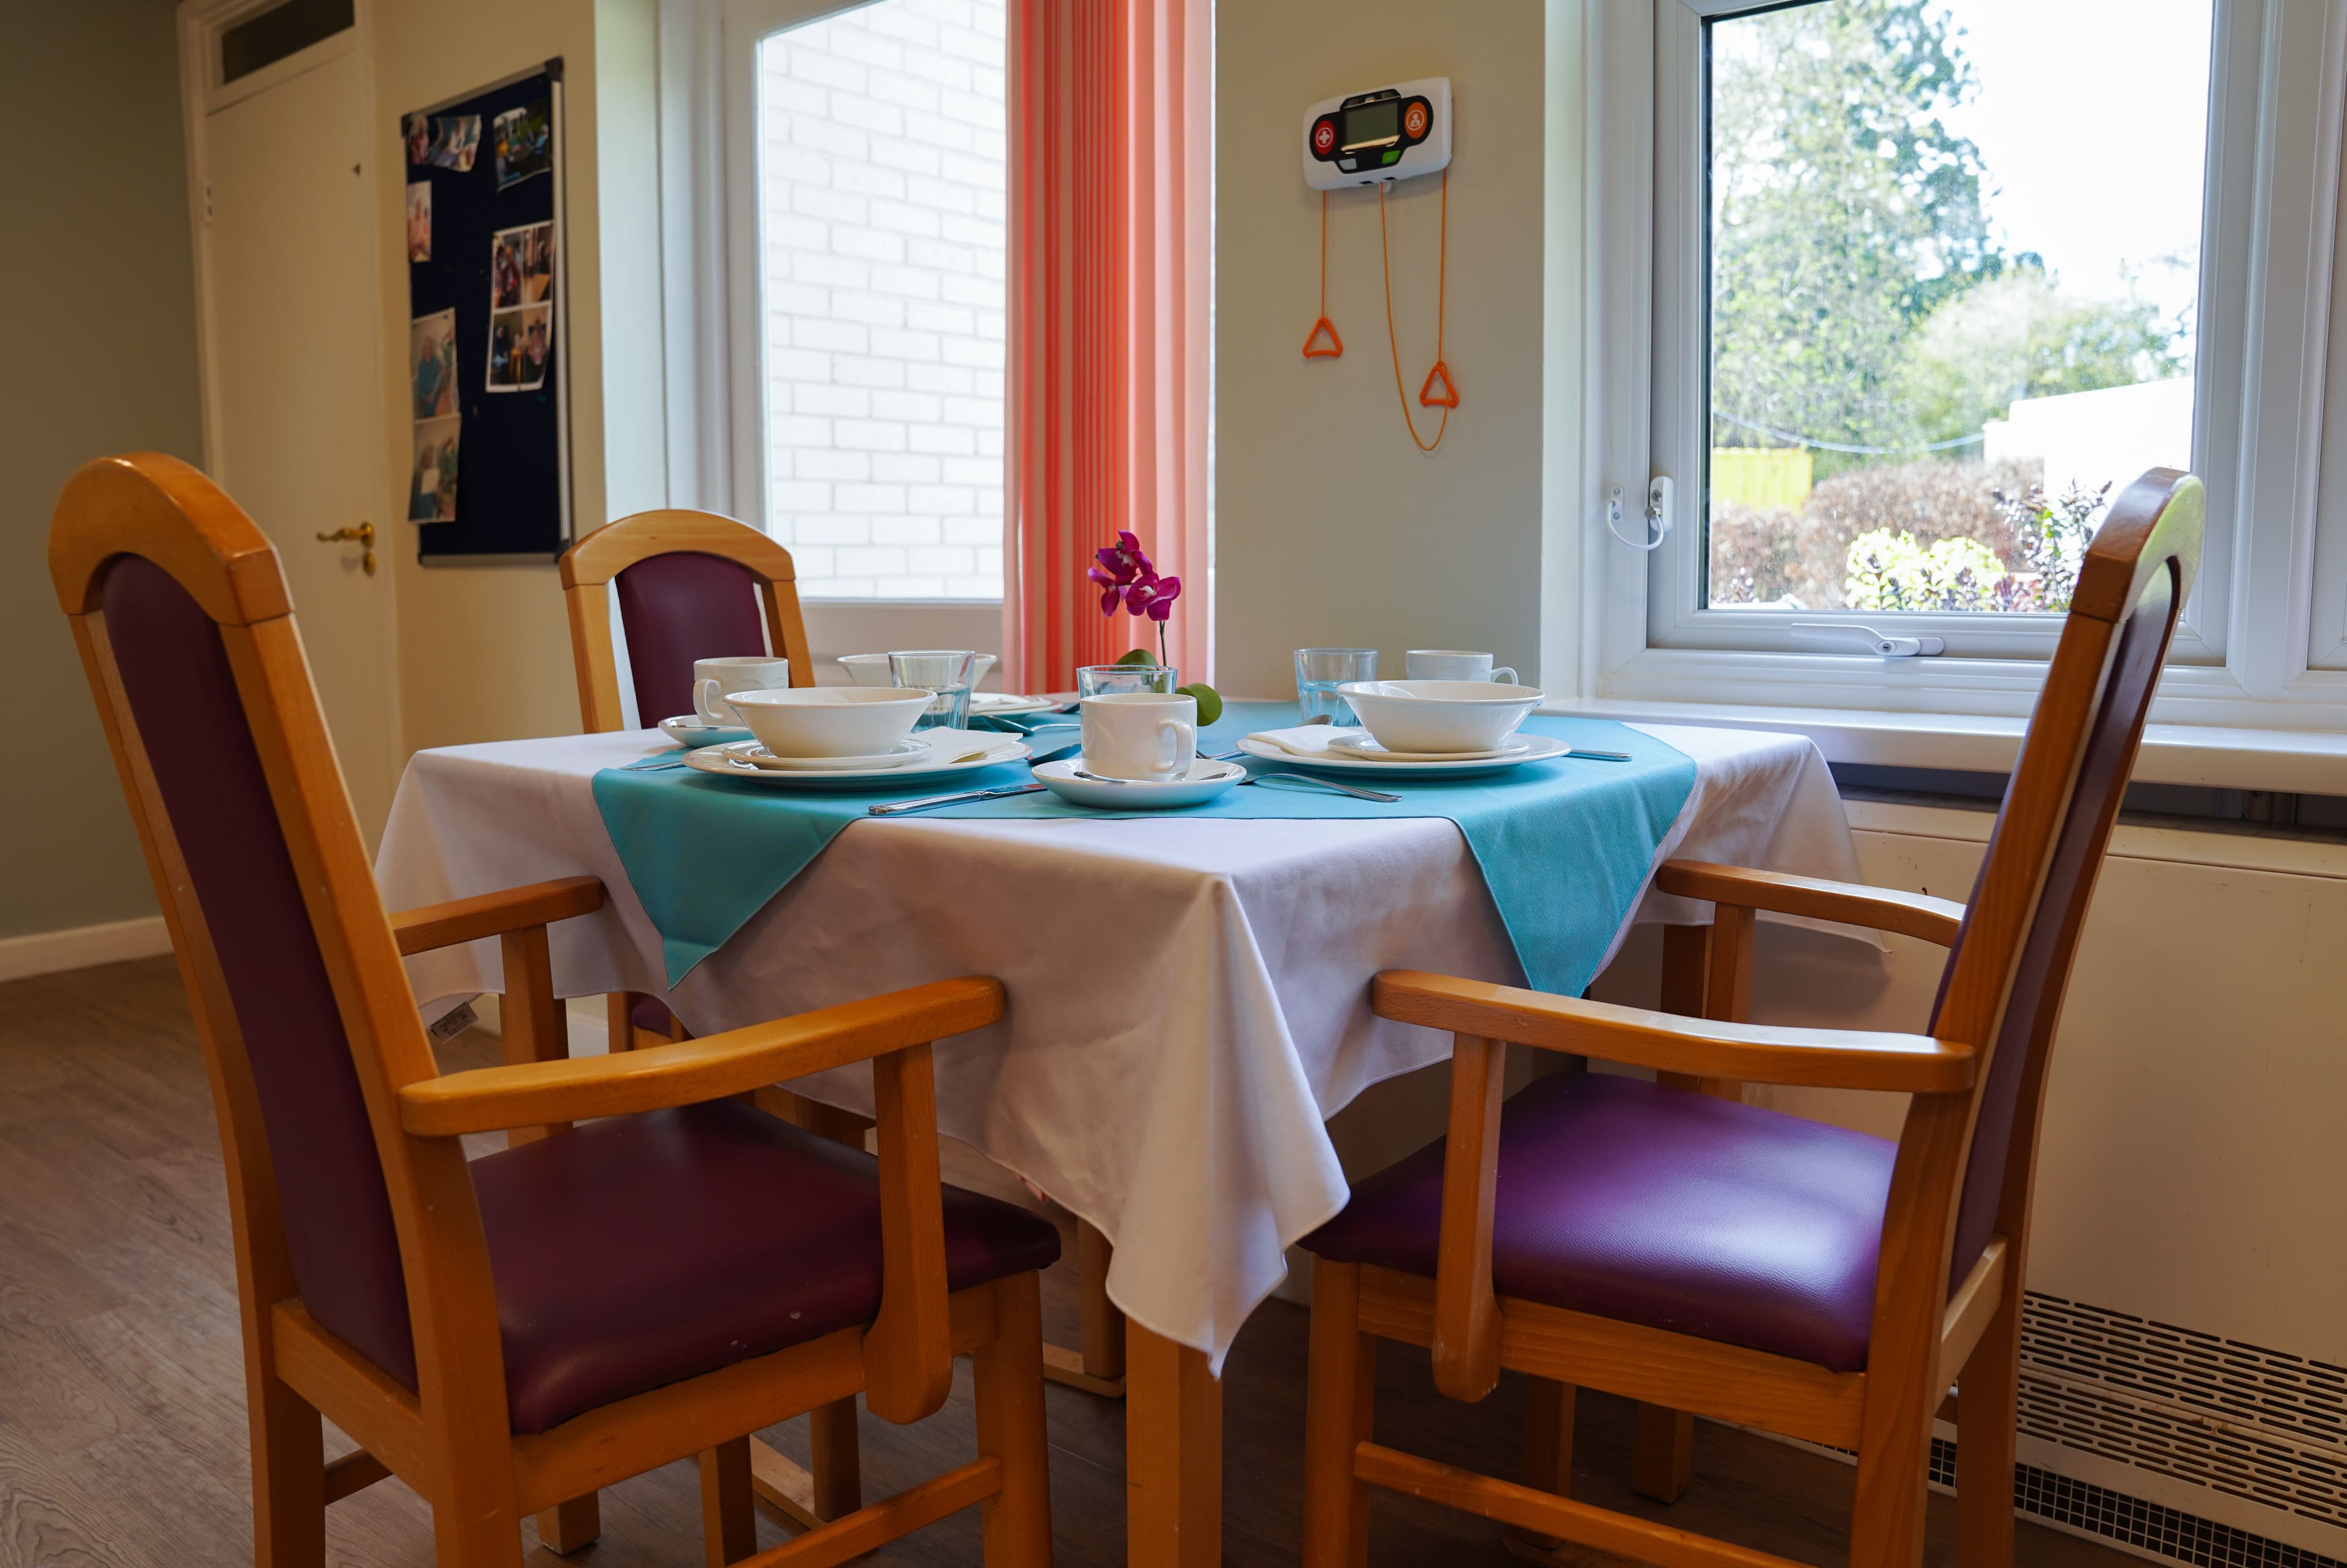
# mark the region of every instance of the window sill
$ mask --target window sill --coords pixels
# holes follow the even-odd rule
[[[1998,715],[1946,714],[1618,699],[1580,699],[1545,703],[1540,712],[1616,720],[1788,732],[1809,735],[1829,762],[2007,774],[2014,764],[2027,720]],[[2151,723],[2133,775],[2137,782],[2332,795],[2347,794],[2347,733]]]

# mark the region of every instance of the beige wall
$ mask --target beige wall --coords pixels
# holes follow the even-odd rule
[[[1326,6],[1284,3],[1222,5],[1216,26],[1216,620],[1218,684],[1234,693],[1271,695],[1292,690],[1291,649],[1312,642],[1379,646],[1396,675],[1402,650],[1415,645],[1489,649],[1532,678],[1538,653],[1540,601],[1543,10],[1534,0],[1362,0],[1335,26]],[[1302,182],[1299,144],[1304,109],[1328,97],[1429,75],[1451,77],[1455,106],[1446,354],[1462,402],[1438,452],[1421,456],[1403,427],[1388,343],[1375,195],[1366,190],[1333,192],[1329,203],[1328,311],[1347,346],[1341,359],[1305,362],[1299,350],[1317,312],[1319,199]],[[1414,398],[1434,354],[1440,181],[1426,177],[1398,185],[1389,200],[1395,314],[1403,377],[1425,435],[1434,427]]]
[[[0,938],[152,915],[151,887],[45,561],[48,519],[59,487],[79,462],[108,453],[148,447],[201,461],[194,303],[174,24],[170,8],[153,0],[75,0],[75,4],[14,6],[0,53],[0,116],[12,125],[0,242],[0,671],[5,671],[16,752],[0,770]]]
[[[383,297],[386,472],[404,483],[411,437],[402,394],[407,324],[406,267],[400,246],[405,165],[397,142],[400,114],[456,97],[562,56],[566,67],[566,199],[574,516],[579,532],[661,499],[658,252],[650,96],[654,79],[654,0],[506,0],[487,7],[465,0],[399,0],[374,8],[375,108]],[[397,523],[389,551],[397,598],[403,728],[407,749],[576,731],[579,720],[567,628],[553,566],[454,567],[420,567],[412,525]],[[607,164],[627,189],[606,200]],[[404,516],[404,495],[386,497],[387,516]]]

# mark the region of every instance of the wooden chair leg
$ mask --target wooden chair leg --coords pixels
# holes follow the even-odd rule
[[[1958,1431],[1958,1562],[1961,1568],[1997,1568],[2012,1563],[2014,1547],[2014,1472],[2017,1419],[2017,1381],[2022,1268],[2009,1266],[2004,1301],[1961,1372],[1956,1417]]]
[[[1910,1568],[1922,1563],[1927,1496],[1927,1463],[1931,1425],[1928,1416],[1922,1420],[1891,1420],[1870,1425],[1860,1441],[1849,1562],[1874,1568]],[[2005,1493],[2006,1533],[2010,1537],[2011,1492],[2009,1481]],[[1961,1421],[1964,1407],[1973,1403],[1969,1397],[1959,1400]],[[2008,1552],[1999,1568],[2013,1561]],[[1966,1555],[1965,1563],[1981,1560]],[[1928,1412],[1936,1401],[1922,1407]]]
[[[1572,1385],[1532,1376],[1527,1384],[1525,1456],[1526,1484],[1562,1497],[1571,1497],[1576,1389]],[[1512,1553],[1535,1562],[1553,1562],[1556,1550],[1563,1544],[1562,1538],[1511,1528],[1504,1533],[1503,1542]]]
[[[325,1551],[325,1467],[321,1415],[289,1388],[261,1368],[248,1377],[256,1568],[323,1568]]]
[[[1105,1280],[1113,1260],[1113,1246],[1098,1228],[1081,1219],[1077,1222],[1076,1260],[1081,1320],[1081,1348],[1047,1344],[1043,1350],[1046,1378],[1102,1398],[1122,1399],[1125,1392],[1125,1319],[1106,1294]]]
[[[709,1568],[722,1568],[755,1553],[757,1546],[749,1441],[745,1436],[719,1445],[698,1455],[705,1553]]]
[[[641,999],[641,993],[615,992],[606,995],[606,1013],[607,1048],[611,1053],[634,1049],[636,1044],[633,1009]]]
[[[810,1465],[814,1512],[824,1521],[836,1520],[861,1508],[860,1443],[857,1402],[850,1398],[810,1411]]]
[[[1362,1568],[1366,1563],[1368,1489],[1355,1475],[1355,1450],[1373,1434],[1376,1340],[1358,1327],[1359,1266],[1315,1260],[1307,1388],[1303,1558],[1305,1568]]]
[[[590,1492],[538,1512],[534,1519],[540,1544],[557,1554],[569,1554],[589,1544],[600,1536],[600,1494]]]
[[[1050,1568],[1051,1549],[1047,1436],[1043,1404],[1040,1276],[1030,1271],[1006,1278],[994,1286],[996,1327],[993,1338],[972,1354],[979,1453],[1001,1460],[1002,1491],[982,1504],[983,1549],[988,1568]]]
[[[1643,1403],[1637,1405],[1634,1435],[1632,1487],[1637,1494],[1663,1503],[1676,1502],[1691,1481],[1694,1418],[1690,1413]]]

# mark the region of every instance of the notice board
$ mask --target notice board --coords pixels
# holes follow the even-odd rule
[[[405,485],[407,517],[423,563],[453,565],[552,560],[570,541],[567,235],[564,231],[561,60],[528,74],[402,118],[410,315],[405,383],[413,437]]]

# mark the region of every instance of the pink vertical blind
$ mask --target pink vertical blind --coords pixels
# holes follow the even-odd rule
[[[1210,132],[1210,0],[1011,0],[1010,28],[1010,327],[1004,632],[1007,689],[1068,690],[1079,665],[1111,661],[1132,646],[1155,646],[1155,623],[1099,613],[1097,591],[1082,577],[1094,551],[1130,528],[1165,574],[1181,578],[1184,590],[1169,625],[1169,654],[1189,681],[1213,678],[1205,497]]]

